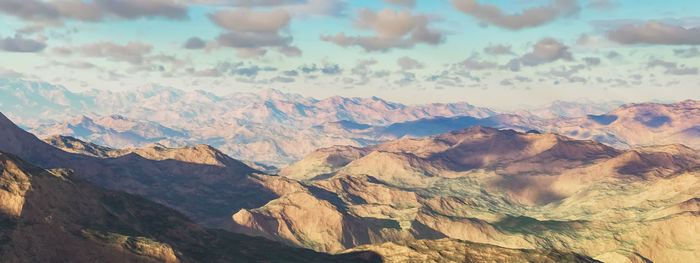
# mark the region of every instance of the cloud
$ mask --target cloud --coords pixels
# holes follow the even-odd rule
[[[234,75],[238,75],[250,77],[257,76],[260,71],[274,71],[278,70],[276,68],[268,67],[264,67],[262,68],[256,65],[252,66],[246,67],[234,67],[230,72]]]
[[[29,53],[40,52],[46,48],[46,44],[42,41],[38,41],[36,40],[23,38],[22,36],[17,35],[13,37],[0,38],[0,50],[11,52],[16,52]]]
[[[24,76],[25,75],[21,73],[13,70],[1,67],[0,68],[0,77],[5,78],[23,78]]]
[[[265,6],[277,6],[287,4],[293,4],[305,2],[301,0],[189,0],[188,2],[192,4],[203,5],[235,6],[256,7]]]
[[[291,14],[296,17],[329,16],[342,16],[348,2],[344,0],[307,0],[303,1],[294,1],[298,3],[284,5],[278,6]]]
[[[499,45],[491,45],[486,47],[482,50],[487,54],[496,56],[499,55],[510,55],[514,54],[511,50],[511,46]]]
[[[257,77],[260,72],[271,72],[279,70],[273,67],[261,67],[257,65],[251,65],[245,66],[245,64],[241,62],[237,63],[223,62],[219,62],[213,67],[208,69],[200,70],[196,70],[192,68],[185,70],[192,75],[198,77],[219,77],[228,75],[229,76],[241,76],[251,78]]]
[[[293,78],[278,76],[271,79],[269,80],[272,82],[289,83],[291,83],[295,81],[295,79]]]
[[[618,6],[618,4],[609,0],[593,0],[588,3],[587,7],[590,8],[601,10],[609,10],[614,8]]]
[[[415,5],[415,0],[383,0],[387,3],[393,5],[407,7],[414,7]]]
[[[401,69],[405,71],[407,70],[420,69],[424,68],[424,64],[416,60],[406,56],[404,56],[397,59],[397,63],[401,68]]]
[[[571,80],[575,77],[573,75],[579,72],[583,69],[587,67],[586,66],[582,64],[578,64],[580,65],[575,65],[568,67],[562,66],[559,68],[554,68],[552,69],[547,73],[546,74],[551,76],[563,78],[570,80]]]
[[[592,66],[596,66],[601,64],[601,60],[600,58],[592,57],[585,57],[583,59],[587,66],[591,67]]]
[[[522,65],[527,66],[536,66],[542,64],[553,62],[561,59],[566,60],[572,60],[572,55],[566,46],[556,40],[552,38],[544,38],[539,41],[533,46],[533,51],[522,56],[519,60]]]
[[[209,19],[214,23],[229,31],[219,35],[216,39],[214,46],[221,46],[234,48],[238,51],[237,55],[241,58],[251,58],[265,55],[269,48],[276,48],[277,51],[287,56],[300,56],[302,52],[298,47],[289,46],[293,39],[289,36],[280,34],[280,30],[287,27],[290,21],[290,16],[285,10],[277,9],[270,11],[256,11],[246,8],[238,8],[233,10],[222,10],[208,15]]]
[[[275,32],[243,32],[233,31],[235,32],[230,32],[219,35],[216,40],[220,44],[224,46],[238,48],[253,48],[277,46],[284,46],[291,42],[292,38],[279,35]]]
[[[68,68],[77,69],[87,69],[98,68],[95,64],[83,61],[77,61],[65,63],[63,62],[54,61],[52,64],[56,66],[63,66]]]
[[[60,47],[54,48],[54,53],[68,56],[75,53],[79,53],[84,56],[93,57],[100,57],[109,58],[118,61],[122,61],[137,65],[142,64],[144,60],[144,56],[151,52],[153,48],[152,46],[141,42],[129,42],[126,44],[120,44],[104,41],[75,47]]]
[[[282,72],[285,76],[290,77],[294,77],[299,75],[299,73],[297,71],[293,70],[287,70],[289,71],[284,71]]]
[[[203,40],[197,37],[191,37],[184,43],[183,47],[186,49],[202,49],[206,47],[206,42]]]
[[[496,26],[513,30],[517,30],[530,27],[534,27],[542,25],[552,21],[558,18],[568,16],[577,13],[580,9],[577,0],[553,0],[549,5],[525,9],[521,13],[513,14],[504,14],[500,7],[488,4],[482,4],[477,0],[452,0],[452,4],[460,11],[477,19]]]
[[[245,31],[276,32],[289,24],[290,16],[285,10],[277,9],[269,12],[261,11],[256,11],[246,8],[238,8],[233,10],[221,10],[211,14],[208,14],[209,19],[217,25],[228,30]]]
[[[683,49],[674,49],[673,51],[675,56],[683,58],[691,58],[700,56],[700,52],[697,47],[691,47],[693,48]]]
[[[309,65],[303,65],[299,67],[300,71],[307,74],[316,72],[320,72],[327,75],[335,75],[339,74],[343,71],[342,70],[338,64],[326,64],[322,67],[319,68],[316,64],[313,64]]]
[[[499,84],[503,86],[510,86],[515,84],[509,80],[505,79],[503,79]]]
[[[259,48],[237,48],[237,57],[245,59],[263,56],[267,53],[267,49]]]
[[[303,65],[299,67],[299,70],[303,72],[304,73],[311,73],[315,72],[319,70],[316,64],[311,64],[313,65]]]
[[[323,66],[325,67],[321,68],[321,72],[328,75],[335,75],[341,73],[342,71],[339,65],[338,64],[335,64],[331,65],[325,65]]]
[[[480,61],[475,57],[471,57],[469,58],[464,60],[457,65],[461,67],[462,68],[468,70],[482,70],[487,69],[494,68],[498,65],[494,62],[488,61]]]
[[[608,37],[614,41],[623,44],[651,44],[674,45],[700,45],[700,27],[687,28],[680,26],[671,25],[655,20],[650,20],[640,25],[626,25],[612,31],[608,32]]]
[[[677,63],[670,62],[656,59],[651,61],[647,65],[647,67],[661,67],[666,69],[665,73],[671,75],[698,75],[698,67],[689,68],[684,65],[679,66]]]
[[[319,39],[344,47],[356,45],[361,47],[367,51],[387,51],[393,48],[410,48],[419,43],[434,45],[441,43],[443,38],[442,33],[428,28],[429,18],[424,15],[413,15],[407,11],[397,11],[386,9],[376,12],[369,9],[362,9],[358,11],[354,24],[356,28],[375,31],[376,36],[347,36],[342,32],[335,35],[322,35]]]
[[[370,77],[375,73],[369,68],[379,62],[378,61],[370,58],[370,59],[359,60],[355,66],[351,70],[351,74],[359,76],[359,80],[355,81],[353,78],[353,83],[357,85],[364,85],[368,83],[371,79]]]
[[[179,1],[169,0],[95,0],[91,1],[73,0],[56,0],[50,1],[28,0],[4,0],[0,2],[0,11],[5,13],[31,22],[46,21],[53,21],[54,24],[59,24],[64,19],[72,19],[95,22],[100,21],[106,18],[131,19],[137,19],[147,17],[163,17],[173,19],[183,19],[187,18],[187,6]]]
[[[189,0],[189,4],[215,6],[222,6],[245,7],[249,8],[258,7],[274,7],[282,9],[286,11],[291,15],[297,17],[320,16],[333,16],[340,15],[346,6],[346,0]]]
[[[187,7],[177,1],[167,0],[92,0],[102,11],[119,17],[131,19],[136,19],[144,17],[157,17],[159,16],[174,19],[183,19],[187,17]],[[75,0],[72,2],[83,2],[80,0]]]
[[[278,49],[278,53],[279,52],[289,57],[298,57],[302,55],[302,51],[297,47],[291,46],[283,46]]]
[[[622,56],[621,54],[615,51],[610,51],[606,56],[606,58],[611,59],[613,59],[618,58]]]

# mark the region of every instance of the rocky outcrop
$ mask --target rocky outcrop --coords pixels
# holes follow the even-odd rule
[[[422,240],[406,242],[393,242],[381,244],[362,246],[349,251],[355,251],[368,250],[373,251],[381,255],[387,263],[397,262],[509,262],[600,262],[591,258],[573,253],[550,250],[539,249],[535,250],[519,249],[512,249],[451,239],[439,239],[437,240]]]
[[[554,134],[528,133],[479,127],[471,128],[420,139],[403,139],[363,148],[344,148],[322,149],[282,172],[286,176],[305,179],[303,192],[307,199],[332,200],[324,203],[340,225],[362,226],[355,236],[370,229],[371,237],[367,244],[377,244],[388,241],[403,241],[450,238],[520,249],[534,249],[543,248],[580,253],[607,262],[667,261],[690,260],[700,248],[694,244],[696,235],[680,237],[675,231],[698,232],[687,220],[695,220],[693,201],[700,189],[700,156],[698,152],[682,145],[672,145],[636,148],[631,150],[616,150],[595,141],[581,141]],[[246,220],[233,219],[241,227],[254,225],[260,235],[280,240],[286,240],[277,229],[259,224],[257,218],[274,218],[276,222],[298,221],[296,225],[304,225],[305,220],[279,212],[298,202],[279,202],[275,200],[260,208],[247,210]],[[335,237],[349,235],[334,228],[303,227],[296,230],[309,237],[317,233],[335,233]],[[325,176],[305,176],[304,172],[316,171],[315,166],[322,167]],[[329,155],[343,156],[342,162],[332,164],[327,161]],[[318,206],[298,207],[308,213],[322,209]],[[353,221],[348,218],[372,218],[376,221]],[[310,189],[323,188],[323,195]],[[319,237],[316,242],[330,242]]]
[[[50,261],[73,262],[187,262],[279,261],[292,262],[346,262],[379,261],[370,251],[334,256],[317,253],[309,250],[287,247],[271,241],[230,233],[220,230],[208,230],[190,221],[181,214],[171,209],[142,198],[122,193],[109,191],[93,186],[70,171],[65,169],[48,171],[27,163],[12,155],[0,153],[0,214],[0,256],[3,262],[46,262]]]

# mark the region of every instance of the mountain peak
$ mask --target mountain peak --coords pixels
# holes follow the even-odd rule
[[[85,125],[94,124],[94,120],[89,117],[85,115],[80,115],[68,122],[73,125],[78,125],[83,124]]]
[[[1,112],[0,113],[0,127],[6,127],[12,125],[17,126],[14,123]]]

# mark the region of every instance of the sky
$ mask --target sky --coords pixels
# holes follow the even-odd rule
[[[42,81],[64,86],[73,91],[100,89],[119,91],[154,85],[224,94],[272,88],[319,98],[337,95],[366,97],[373,96],[409,104],[465,101],[478,105],[507,109],[527,105],[545,104],[554,100],[581,101],[674,101],[700,98],[700,1],[665,0],[357,0],[0,0],[0,77]]]

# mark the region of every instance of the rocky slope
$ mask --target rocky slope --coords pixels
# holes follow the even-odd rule
[[[47,169],[66,168],[74,170],[88,181],[102,187],[143,196],[174,208],[200,223],[215,227],[228,220],[231,214],[241,208],[252,208],[260,206],[280,196],[276,190],[266,185],[274,185],[280,178],[263,174],[211,147],[203,145],[173,149],[155,145],[139,149],[121,150],[114,150],[76,141],[75,139],[56,138],[49,140],[65,146],[66,151],[59,149],[44,142],[19,128],[0,114],[0,151],[13,154]]]
[[[209,230],[195,224],[176,211],[142,198],[98,188],[81,179],[70,170],[63,169],[45,170],[27,163],[12,155],[0,153],[0,253],[3,262],[209,262],[247,261],[252,262],[345,262],[380,261],[380,257],[369,252],[362,252],[333,256],[302,249],[286,247],[271,241],[215,230]]]
[[[542,106],[515,111],[515,114],[525,116],[533,116],[541,119],[566,118],[586,117],[588,115],[597,115],[604,114],[617,108],[625,103],[618,101],[599,102],[595,101],[587,100],[573,102],[569,101],[561,101],[557,100]]]
[[[5,232],[5,244],[14,244],[1,253],[12,253],[11,261],[23,261],[30,257],[41,261],[47,255],[62,253],[77,262],[90,261],[99,258],[104,261],[164,261],[168,262],[249,260],[254,261],[293,262],[303,258],[308,261],[358,262],[387,260],[394,263],[397,259],[396,254],[377,255],[374,248],[358,248],[333,257],[299,249],[292,249],[261,239],[204,229],[190,222],[178,213],[144,199],[99,189],[65,169],[56,169],[48,172],[24,163],[14,157],[8,157],[20,165],[8,165],[6,171],[0,209],[10,219],[1,221],[13,226],[19,225],[17,218],[41,218],[48,223],[38,232],[30,231],[31,227],[18,227],[10,234]],[[338,214],[341,200],[325,188],[346,187],[349,196],[356,195],[368,200],[410,208],[417,200],[414,194],[372,186],[360,180],[336,181],[331,185],[320,187],[303,184],[291,179],[252,173],[244,176],[257,183],[236,186],[219,181],[227,190],[239,191],[234,197],[212,191],[213,187],[206,180],[217,175],[200,170],[189,170],[179,162],[225,168],[240,166],[238,162],[208,146],[200,146],[172,149],[156,145],[137,149],[117,150],[83,142],[71,137],[54,137],[48,141],[72,153],[65,152],[47,145],[5,121],[0,131],[7,140],[0,141],[1,147],[38,160],[50,167],[53,162],[49,158],[54,158],[80,171],[101,170],[103,178],[85,177],[116,188],[127,186],[122,181],[138,175],[155,184],[142,184],[140,194],[181,210],[205,223],[248,234],[255,234],[279,240],[278,236],[266,235],[230,220],[218,220],[218,213],[226,214],[231,205],[230,198],[239,203],[248,201],[247,207],[258,207],[264,203],[254,203],[262,197],[271,199],[282,197],[271,202],[282,204],[281,210],[271,211],[269,217],[244,209],[233,216],[246,221],[246,216],[256,217],[249,220],[263,229],[274,225],[285,226],[287,238],[304,236],[308,227],[345,232],[348,239],[341,244],[324,241],[334,238],[335,232],[314,233],[306,240],[311,243],[296,243],[284,238],[280,240],[293,246],[313,247],[317,250],[340,252],[346,248],[378,241],[376,233],[387,233],[382,228],[382,224],[395,225],[392,220],[349,214]],[[471,259],[498,259],[521,255],[536,262],[547,262],[554,259],[564,259],[590,263],[588,258],[571,253],[546,250],[519,251],[478,244],[458,242],[451,245],[457,251],[436,260],[443,261],[462,258],[459,254]],[[160,162],[171,162],[179,169],[186,169],[178,173],[168,170],[155,173],[158,169],[149,168]],[[192,173],[201,180],[184,183],[171,175],[182,176],[183,172]],[[61,248],[50,242],[33,240],[50,234],[53,240],[63,240]],[[293,219],[286,225],[274,221],[274,216],[281,213]],[[40,193],[32,187],[51,192],[30,200],[27,193]],[[438,238],[433,232],[417,223],[417,228],[431,238]],[[32,205],[41,202],[42,211],[31,212]],[[89,248],[88,252],[72,253],[74,247]],[[409,236],[398,232],[394,240],[400,241]],[[433,252],[417,251],[427,257],[436,258]],[[37,187],[46,178],[51,181],[50,186]],[[33,249],[13,243],[34,243]],[[305,219],[304,225],[294,225],[298,219]],[[347,188],[349,181],[360,185]],[[163,187],[165,180],[174,181]],[[363,213],[377,213],[371,209]],[[170,195],[161,195],[165,189]],[[110,160],[122,160],[116,164]],[[237,209],[228,211],[229,216]],[[178,226],[176,231],[170,224]]]
[[[256,93],[234,93],[224,96],[219,96],[203,91],[186,92],[181,90],[155,86],[144,86],[121,92],[95,90],[79,93],[74,93],[63,87],[42,83],[0,78],[0,110],[25,127],[33,127],[32,132],[43,138],[58,135],[72,136],[87,141],[115,148],[140,147],[156,142],[169,146],[179,146],[199,144],[211,145],[238,159],[249,160],[275,165],[292,163],[317,148],[339,145],[355,144],[359,146],[358,141],[322,132],[311,127],[327,122],[346,121],[376,125],[383,125],[436,116],[465,116],[486,117],[495,113],[491,110],[475,107],[466,103],[409,105],[390,102],[377,98],[355,98],[333,97],[320,100],[266,89]],[[89,118],[78,117],[84,115]]]
[[[577,252],[605,262],[665,262],[688,261],[700,256],[699,233],[693,222],[700,220],[700,212],[693,202],[700,191],[700,153],[682,145],[672,145],[618,150],[595,141],[580,141],[553,134],[526,133],[477,127],[419,139],[404,139],[363,148],[339,147],[318,150],[299,162],[281,171],[282,176],[302,180],[301,186],[258,208],[241,210],[233,216],[234,229],[322,251],[340,251],[360,245],[428,239],[450,238],[520,249],[546,248]]]
[[[563,253],[558,251],[541,249],[536,250],[518,249],[510,249],[494,246],[451,239],[440,239],[436,240],[422,240],[407,242],[392,242],[376,245],[367,245],[358,247],[349,251],[363,251],[368,250],[379,253],[387,263],[396,262],[479,262],[595,262],[599,262],[590,258],[572,253]]]
[[[503,114],[464,103],[413,105],[394,103],[375,98],[355,98],[333,97],[320,100],[273,90],[264,90],[257,93],[234,93],[223,97],[202,91],[187,92],[180,90],[155,86],[145,86],[122,92],[114,92],[94,90],[75,94],[65,88],[48,84],[0,78],[0,92],[5,95],[0,100],[0,110],[41,138],[63,135],[114,148],[139,148],[155,143],[171,147],[202,144],[211,145],[235,158],[281,167],[296,162],[316,149],[338,145],[362,147],[405,137],[414,138],[433,135],[474,126],[514,129],[520,131],[536,130],[556,133],[579,139],[594,139],[617,148],[627,148],[650,145],[682,143],[696,149],[700,148],[700,123],[697,118],[698,102],[689,101],[672,104],[643,103],[626,105],[615,109],[621,103],[571,102],[557,101],[543,107]]]
[[[143,146],[152,143],[159,143],[173,145],[184,144],[187,135],[185,133],[168,128],[154,122],[146,121],[137,121],[131,120],[119,115],[112,115],[93,120],[93,119],[83,115],[67,122],[49,126],[41,126],[31,131],[39,137],[50,137],[59,135],[80,138],[99,145],[107,145],[117,148],[131,148]]]
[[[696,149],[700,149],[700,101],[687,100],[682,102],[671,104],[645,103],[625,105],[603,115],[590,115],[586,117],[567,120],[544,125],[541,129],[583,139],[595,139],[617,147],[629,147],[681,143]]]

